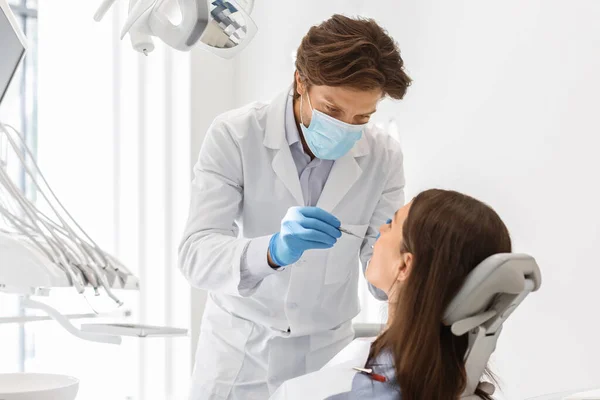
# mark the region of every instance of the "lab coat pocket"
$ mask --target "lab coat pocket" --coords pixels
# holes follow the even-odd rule
[[[358,268],[359,255],[360,247],[363,242],[365,234],[369,225],[368,224],[360,225],[352,225],[342,223],[342,227],[351,232],[358,237],[344,233],[342,235],[330,251],[328,256],[324,283],[329,284],[340,283],[345,281],[352,270]]]

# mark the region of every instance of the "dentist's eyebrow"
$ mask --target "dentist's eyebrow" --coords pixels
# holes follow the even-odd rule
[[[373,114],[377,111],[377,109],[373,109],[375,110],[369,111],[368,113],[360,114],[364,116],[369,116]]]
[[[335,108],[341,109],[335,102],[335,101],[326,95],[324,95],[323,98],[328,104],[329,105]]]

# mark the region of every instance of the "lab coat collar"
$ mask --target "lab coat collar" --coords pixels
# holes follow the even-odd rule
[[[272,168],[296,200],[298,205],[304,205],[304,199],[297,171],[285,133],[285,116],[289,90],[279,95],[271,104],[268,113],[263,144],[268,148],[278,150],[272,161]],[[366,131],[350,152],[335,161],[317,204],[317,206],[331,212],[341,201],[362,174],[362,169],[355,159],[368,154],[370,150]]]
[[[263,143],[267,148],[276,149],[280,149],[283,147],[289,147],[285,135],[285,118],[287,99],[289,91],[286,91],[281,93],[273,100],[269,106],[264,139]]]
[[[304,205],[304,199],[296,167],[285,134],[285,120],[287,100],[289,94],[289,90],[280,94],[269,106],[267,117],[265,134],[263,143],[266,147],[277,151],[272,160],[272,167],[275,173],[293,196],[298,205]]]
[[[293,105],[293,93],[290,91],[286,101],[285,112],[285,133],[287,142],[290,147],[298,143],[302,146],[298,129],[295,119]]]
[[[349,153],[354,157],[361,157],[369,154],[370,150],[369,144],[366,132],[367,132],[368,128],[365,128],[361,137],[356,143]]]

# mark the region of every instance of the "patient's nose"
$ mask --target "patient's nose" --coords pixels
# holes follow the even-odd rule
[[[381,225],[379,228],[379,233],[376,238],[377,240],[383,231],[384,232],[388,227],[392,220],[390,219],[388,219],[385,224]]]

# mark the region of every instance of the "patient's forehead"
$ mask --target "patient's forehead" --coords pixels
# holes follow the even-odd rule
[[[402,225],[407,217],[409,213],[411,205],[412,205],[412,201],[402,207],[402,208],[398,209],[394,216],[394,224]]]

